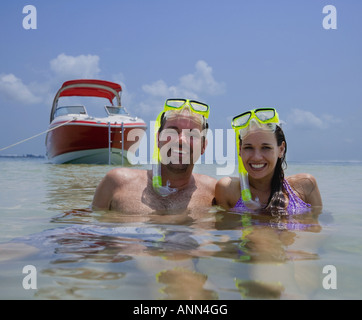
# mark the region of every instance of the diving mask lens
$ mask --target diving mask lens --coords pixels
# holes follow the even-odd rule
[[[275,114],[275,110],[273,109],[258,109],[254,111],[256,116],[259,120],[264,122],[270,120],[274,118]]]
[[[166,102],[166,106],[177,109],[179,109],[185,104],[186,100],[184,99],[168,99]]]
[[[262,108],[258,109],[252,110],[241,114],[233,118],[232,123],[232,127],[235,129],[240,129],[248,126],[250,122],[250,120],[255,118],[257,118],[255,119],[261,123],[279,123],[279,120],[276,113],[275,109],[271,108]]]
[[[233,118],[232,122],[232,126],[233,128],[242,127],[246,125],[249,121],[251,117],[251,112],[247,112]]]
[[[206,104],[194,100],[182,99],[169,99],[167,100],[166,101],[164,111],[173,110],[180,110],[187,106],[195,113],[196,113],[200,114],[206,118],[208,118],[209,114],[209,106]]]
[[[203,112],[207,112],[209,108],[208,105],[195,101],[190,101],[191,106],[194,111]]]

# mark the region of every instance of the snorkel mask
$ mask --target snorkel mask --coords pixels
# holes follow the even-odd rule
[[[161,160],[160,150],[158,146],[158,132],[161,126],[161,120],[163,115],[167,119],[174,117],[183,116],[190,116],[195,117],[196,121],[201,121],[202,124],[206,122],[209,115],[209,105],[193,100],[185,99],[168,99],[165,103],[163,111],[159,114],[156,120],[155,125],[155,138],[154,145],[153,158],[152,173],[153,171],[152,182],[153,188],[160,196],[166,197],[173,193],[177,192],[177,188],[171,188],[168,180],[165,187],[162,184],[161,167],[160,163],[162,159]]]
[[[243,139],[246,135],[254,130],[258,129],[269,130],[275,132],[276,126],[280,124],[278,114],[274,108],[258,108],[243,113],[233,118],[231,124],[235,132],[236,138],[236,145],[238,152],[238,168],[240,181],[241,191],[241,196],[243,201],[248,207],[253,209],[257,209],[261,207],[259,200],[256,197],[256,201],[252,200],[252,198],[249,185],[248,174],[244,166],[240,153],[240,139]]]

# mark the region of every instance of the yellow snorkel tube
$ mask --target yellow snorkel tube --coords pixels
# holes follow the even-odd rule
[[[238,152],[238,170],[240,179],[241,189],[241,195],[244,202],[248,202],[252,200],[252,198],[250,190],[248,178],[248,174],[243,163],[241,156],[239,150]],[[236,147],[238,151],[240,147],[240,135],[239,130],[235,130],[236,138]]]
[[[240,152],[240,141],[243,135],[245,135],[254,127],[261,129],[275,130],[275,124],[279,125],[279,118],[278,114],[274,108],[258,108],[243,113],[239,115],[234,117],[231,123],[233,130],[234,128],[236,139],[236,144],[238,155],[238,168],[241,190],[241,195],[242,199],[246,206],[252,209],[259,209],[261,205],[257,197],[254,201],[252,197],[249,184],[248,173],[244,166]]]
[[[160,128],[161,124],[161,118],[164,113],[164,111],[162,111],[158,116],[155,123],[155,137],[154,142],[153,159],[152,170],[153,174],[152,177],[152,185],[154,190],[160,195],[164,197],[168,196],[173,193],[177,192],[177,188],[172,188],[170,187],[170,183],[171,182],[167,181],[166,186],[162,186],[161,166],[160,164],[161,160],[160,155],[160,150],[158,147],[158,132]]]
[[[189,114],[196,114],[202,118],[206,121],[209,115],[209,105],[194,100],[184,99],[167,99],[165,103],[163,111],[160,113],[156,119],[155,126],[155,134],[153,155],[152,174],[153,172],[152,180],[152,184],[153,188],[157,193],[163,197],[166,197],[173,193],[177,192],[178,189],[170,187],[170,183],[171,182],[167,181],[165,186],[162,185],[161,162],[160,150],[158,146],[158,132],[161,126],[161,121],[163,114],[165,117],[167,113],[170,112],[177,115],[177,111],[181,115],[184,110],[188,110]]]
[[[250,208],[255,210],[260,208],[262,206],[261,205],[258,199],[256,197],[256,201],[252,200],[252,197],[250,189],[248,177],[248,173],[243,163],[242,158],[239,151],[240,145],[240,135],[239,130],[235,129],[236,141],[236,147],[238,151],[238,168],[239,176],[241,191],[241,195],[242,199],[246,206]]]

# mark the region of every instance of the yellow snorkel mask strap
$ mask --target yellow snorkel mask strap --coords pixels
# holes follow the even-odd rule
[[[240,152],[240,141],[243,137],[240,135],[244,135],[253,130],[258,128],[263,129],[275,131],[275,126],[279,124],[279,118],[278,114],[274,108],[259,108],[257,109],[251,110],[243,113],[233,118],[232,123],[232,127],[234,128],[236,137],[236,144],[238,155],[238,168],[240,181],[241,191],[241,196],[243,201],[249,208],[253,209],[257,209],[261,207],[258,197],[253,201],[250,189],[249,184],[248,174],[244,166]]]
[[[159,114],[156,120],[155,125],[155,135],[153,156],[152,173],[153,173],[152,180],[152,185],[154,190],[161,196],[166,197],[173,193],[177,192],[179,190],[176,188],[171,188],[169,180],[166,182],[166,186],[162,186],[161,164],[160,166],[161,159],[160,152],[158,145],[158,132],[161,126],[161,120],[163,115],[166,117],[169,113],[178,115],[182,115],[184,111],[190,115],[196,116],[200,121],[206,121],[209,115],[209,106],[203,103],[194,100],[184,99],[168,99],[165,103],[163,111]]]
[[[238,170],[240,179],[241,189],[242,200],[245,202],[250,201],[252,197],[251,194],[249,186],[248,178],[248,174],[245,168],[239,151],[240,145],[240,135],[239,130],[235,130],[236,136],[236,145],[238,152]]]
[[[160,151],[158,147],[158,132],[160,128],[162,115],[165,114],[163,110],[158,116],[155,123],[155,132],[154,147],[153,156],[152,173],[153,171],[152,180],[152,184],[153,188],[157,193],[163,197],[169,196],[171,194],[177,192],[178,188],[172,188],[170,187],[170,183],[171,182],[167,181],[166,186],[162,186],[162,181],[160,160]]]
[[[252,200],[252,197],[249,184],[248,175],[248,174],[244,166],[240,153],[240,134],[239,129],[233,129],[235,130],[236,140],[236,146],[238,154],[238,168],[240,183],[241,191],[241,195],[242,199],[246,206],[253,209],[257,209],[261,207],[261,205],[258,199],[255,200],[257,201]]]

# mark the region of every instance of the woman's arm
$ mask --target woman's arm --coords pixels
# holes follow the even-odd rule
[[[224,177],[219,180],[216,184],[215,189],[215,204],[220,206],[226,209],[229,209],[234,207],[239,197],[237,196],[240,194],[239,181],[237,178],[237,183],[235,183],[234,179],[230,177]]]

